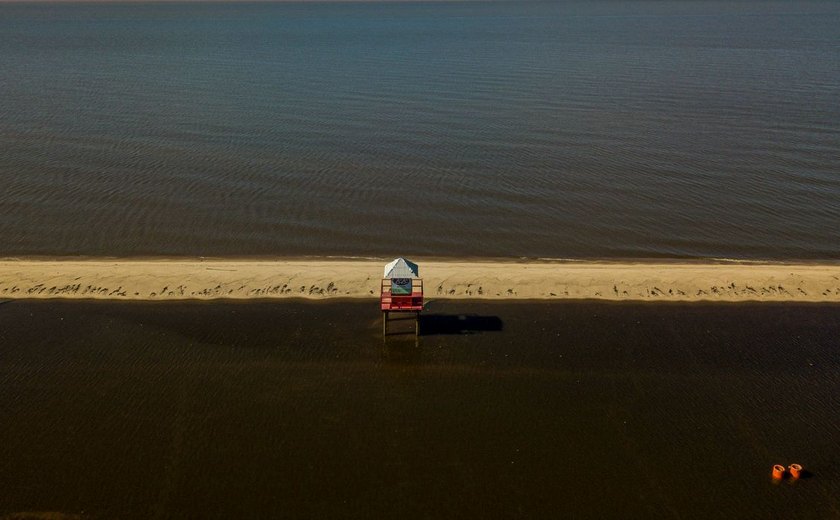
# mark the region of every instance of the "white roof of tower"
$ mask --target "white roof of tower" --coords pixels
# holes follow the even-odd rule
[[[419,269],[418,265],[404,258],[400,257],[387,264],[384,269],[384,273],[383,278],[419,278]]]

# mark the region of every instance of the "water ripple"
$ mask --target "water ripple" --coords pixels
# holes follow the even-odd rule
[[[612,3],[499,3],[476,5],[271,4],[267,5],[0,5],[0,149],[0,232],[3,254],[185,254],[189,255],[404,254],[578,257],[627,256],[822,258],[840,255],[840,110],[835,100],[840,84],[836,47],[840,13],[835,5],[801,1],[794,10],[758,2],[724,4],[638,3],[634,9]]]

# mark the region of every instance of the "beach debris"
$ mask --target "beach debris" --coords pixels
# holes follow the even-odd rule
[[[784,466],[777,464],[773,466],[772,477],[774,482],[778,482],[788,477],[789,477],[792,482],[804,477],[806,472],[801,464],[794,463],[785,468]]]

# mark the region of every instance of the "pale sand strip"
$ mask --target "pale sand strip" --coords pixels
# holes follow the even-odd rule
[[[641,301],[787,301],[840,302],[840,264],[678,263],[542,262],[500,262],[420,261],[427,298],[515,299],[591,299]],[[354,298],[377,298],[384,260],[134,260],[11,260],[0,260],[0,298],[69,298],[130,300],[239,299],[294,297],[316,299],[335,297]]]

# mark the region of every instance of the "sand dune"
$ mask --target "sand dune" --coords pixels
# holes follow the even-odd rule
[[[512,299],[593,299],[639,301],[840,301],[840,265],[836,264],[562,262],[513,262],[419,261],[427,298]],[[31,260],[8,259],[0,261],[0,298],[64,298],[146,300],[289,298],[376,298],[385,260],[248,260],[203,259],[143,260],[139,259]]]

